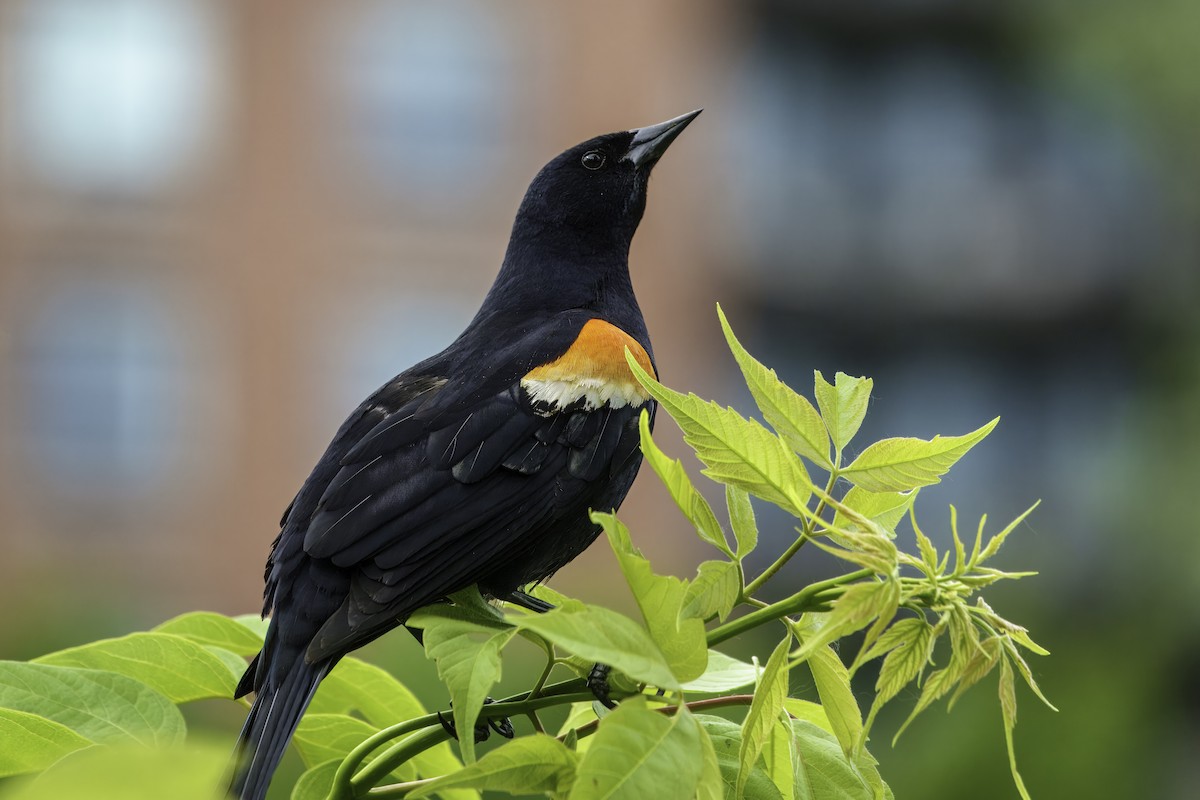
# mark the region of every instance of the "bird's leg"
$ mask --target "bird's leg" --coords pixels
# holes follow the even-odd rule
[[[608,665],[596,663],[585,680],[589,689],[599,702],[609,709],[616,708],[616,704],[610,697],[611,688],[608,679],[611,669]],[[502,599],[537,613],[545,613],[554,609],[553,605],[547,602],[520,590],[514,590]]]
[[[585,680],[589,689],[598,701],[607,708],[612,709],[616,708],[617,703],[611,699],[610,694],[611,689],[608,678],[612,668],[607,665],[596,662]]]
[[[491,729],[508,740],[514,738],[515,732],[511,722],[506,716],[499,718],[487,718],[478,720],[473,728],[474,740],[476,744],[484,742],[489,738]],[[458,740],[458,734],[452,718],[448,718],[445,713],[438,711],[437,715],[438,721],[446,732],[454,739]],[[495,702],[494,698],[486,697],[483,705],[491,704]]]
[[[536,613],[545,613],[554,609],[556,607],[549,603],[520,590],[514,590],[502,599],[509,602]]]

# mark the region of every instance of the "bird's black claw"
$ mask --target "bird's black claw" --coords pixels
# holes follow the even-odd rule
[[[617,703],[610,698],[611,689],[608,679],[612,667],[596,662],[586,679],[586,683],[589,689],[598,701],[607,708],[612,709],[616,708]]]
[[[510,719],[506,717],[479,719],[474,726],[474,741],[477,745],[487,740],[493,730],[498,734],[507,739],[513,739],[516,734]],[[437,717],[440,724],[450,737],[457,740],[458,736],[457,730],[452,718],[448,718],[444,713],[439,711]],[[486,705],[496,702],[492,697],[486,697],[484,703]]]

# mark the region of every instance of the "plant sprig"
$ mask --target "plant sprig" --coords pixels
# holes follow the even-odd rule
[[[1048,706],[1025,656],[1047,654],[1025,628],[1000,616],[980,594],[995,582],[1034,575],[996,568],[992,559],[1037,504],[993,535],[985,535],[986,516],[965,540],[953,505],[942,552],[917,519],[920,488],[934,484],[996,427],[998,419],[960,436],[883,439],[846,458],[870,404],[873,381],[837,373],[831,383],[816,371],[811,401],[746,352],[721,312],[725,337],[765,423],[661,384],[629,358],[631,372],[679,426],[709,478],[724,486],[725,508],[718,514],[683,467],[656,444],[645,412],[639,422],[643,456],[710,554],[689,578],[657,573],[624,523],[612,513],[594,513],[640,611],[640,620],[538,586],[530,592],[556,608],[543,614],[489,602],[473,589],[412,615],[405,623],[424,630],[424,647],[450,693],[462,762],[448,748],[450,733],[395,677],[354,658],[345,658],[322,684],[294,739],[307,768],[292,793],[294,800],[424,797],[474,798],[481,789],[578,800],[615,794],[680,798],[891,798],[866,745],[879,711],[912,685],[921,691],[896,736],[942,697],[952,707],[965,691],[998,672],[999,702],[1014,784],[1028,798],[1015,759],[1016,675]],[[229,694],[245,662],[261,645],[262,626],[203,612],[171,620],[158,629],[49,654],[33,664],[0,663],[0,724],[28,731],[10,747],[17,772],[44,769],[68,751],[119,740],[119,732],[155,744],[182,739],[186,725],[172,704]],[[760,595],[807,546],[827,551],[850,567],[769,602]],[[530,640],[545,653],[545,662],[525,691],[484,703],[500,677],[503,651],[516,637]],[[472,732],[478,723],[510,717],[530,732],[476,757]],[[765,627],[775,631],[777,645],[750,664],[717,650],[730,639]],[[759,532],[752,498],[776,505],[793,517],[794,536],[781,543]],[[610,665],[616,711],[596,713],[585,678],[595,662]],[[881,663],[865,719],[850,685],[854,673],[876,659]],[[790,672],[803,666],[811,673],[820,704],[787,697]],[[54,712],[53,696],[69,684],[76,704],[110,727]],[[545,731],[539,711],[560,706],[572,711],[556,735]],[[779,550],[760,573],[747,575],[746,556],[772,545]],[[862,643],[847,666],[834,648],[840,640],[861,631]],[[714,707],[745,707],[740,723],[707,714]]]

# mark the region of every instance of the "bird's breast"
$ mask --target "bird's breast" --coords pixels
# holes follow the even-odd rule
[[[655,371],[646,350],[629,334],[612,324],[598,319],[593,319],[585,323],[576,339],[561,356],[528,372],[520,382],[532,401],[559,410],[583,401],[585,408],[593,409],[605,406],[613,408],[642,405],[651,397],[638,382],[626,362],[625,349],[629,350],[642,368],[654,376]]]

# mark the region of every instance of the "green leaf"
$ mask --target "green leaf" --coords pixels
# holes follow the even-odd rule
[[[887,651],[876,684],[876,695],[869,713],[866,728],[870,728],[878,711],[918,676],[929,660],[934,644],[934,630],[923,617],[903,619],[897,622],[883,634],[862,662],[869,660]]]
[[[784,708],[792,717],[809,722],[833,734],[832,725],[823,705],[811,701],[789,697],[784,699]]]
[[[441,604],[424,608],[412,615],[405,624],[424,629],[423,642],[427,657],[435,662],[439,676],[450,692],[453,708],[454,725],[459,735],[459,744],[464,762],[471,763],[475,758],[474,726],[481,708],[491,689],[500,678],[501,666],[500,652],[516,633],[516,628],[496,628],[497,624],[488,619],[483,619],[473,610],[453,605]]]
[[[682,615],[700,620],[707,620],[714,617],[723,622],[736,604],[742,590],[742,573],[738,563],[729,561],[705,561],[699,565],[697,575],[687,587]]]
[[[289,800],[327,800],[333,785],[336,773],[341,764],[342,759],[336,758],[325,762],[309,769],[302,774],[293,787]]]
[[[545,614],[508,615],[507,619],[519,628],[532,631],[587,661],[606,664],[636,680],[666,689],[679,689],[680,685],[661,651],[643,626],[616,612],[597,606],[584,606],[576,601],[571,601]]]
[[[36,778],[13,786],[3,795],[8,800],[154,800],[214,800],[228,764],[229,750],[227,741],[213,744],[193,740],[186,747],[148,748],[134,745],[91,747],[69,753]]]
[[[841,372],[835,373],[835,384],[831,385],[824,378],[820,371],[814,371],[815,395],[825,424],[839,454],[857,432],[866,413],[874,382],[869,378],[856,378]]]
[[[696,800],[724,800],[726,792],[726,786],[722,775],[721,766],[712,739],[705,728],[697,721],[700,739],[701,761],[701,773],[697,788]]]
[[[983,551],[971,559],[972,567],[981,564],[996,554],[1010,533],[1034,511],[1040,504],[1040,499],[1011,522],[1001,531],[991,538]],[[979,531],[981,535],[986,516],[980,520]]]
[[[1011,639],[1006,636],[1003,640],[1004,647],[1007,652],[1009,661],[1016,666],[1028,686],[1043,703],[1052,710],[1059,711],[1042,692],[1033,677],[1032,671]]]
[[[691,523],[698,536],[731,557],[733,553],[730,549],[723,530],[708,502],[698,491],[687,474],[680,460],[668,458],[653,440],[649,426],[649,413],[643,409],[639,419],[642,452],[645,462],[650,465],[666,487],[677,505]]]
[[[684,681],[697,677],[703,673],[707,662],[707,649],[702,618],[684,613],[684,608],[689,599],[690,588],[687,582],[675,577],[656,575],[652,570],[650,564],[634,546],[627,527],[612,514],[593,512],[591,516],[592,521],[602,526],[641,611],[647,628],[677,679]]]
[[[742,372],[749,389],[765,419],[794,450],[826,470],[832,470],[829,436],[821,416],[809,401],[782,382],[774,371],[766,367],[750,355],[736,338],[722,310],[718,305],[720,321],[730,348]]]
[[[924,647],[927,652],[930,642],[928,637],[932,629],[923,616],[905,618],[894,622],[873,644],[863,649],[856,658],[851,668],[851,675],[864,663],[892,651],[896,648],[923,636]],[[881,678],[886,673],[888,669],[881,669]],[[883,687],[877,685],[877,690]]]
[[[450,775],[440,778],[409,793],[406,797],[413,799],[427,797],[450,788],[470,788],[505,792],[513,794],[548,793],[559,795],[569,792],[579,765],[579,757],[558,740],[542,734],[536,734],[516,739],[486,754],[477,761]]]
[[[782,796],[762,765],[761,760],[756,763],[739,795],[735,793],[740,767],[739,753],[741,749],[741,729],[739,725],[723,718],[707,715],[695,715],[710,740],[725,789],[724,797],[728,800],[781,800]]]
[[[821,648],[839,638],[865,627],[884,611],[892,607],[892,593],[887,585],[888,581],[871,581],[852,584],[834,601],[833,610],[823,615],[806,615],[811,620],[820,620],[822,624],[811,633],[807,633],[802,646],[796,656],[797,660],[803,660]]]
[[[0,749],[0,777],[43,770],[68,753],[92,745],[91,741],[65,726],[35,714],[0,707],[0,741],[4,741],[4,747]]]
[[[627,360],[631,369],[646,389],[674,419],[683,432],[685,440],[695,450],[698,457],[706,466],[705,474],[721,483],[735,485],[800,517],[813,488],[802,462],[781,440],[754,421],[745,419],[732,409],[669,389],[656,381],[627,353]]]
[[[869,446],[847,467],[841,473],[842,477],[863,488],[875,492],[905,491],[936,483],[970,449],[989,434],[999,421],[998,417],[973,432],[959,436],[935,436],[931,441],[914,438],[896,438],[884,439]]]
[[[171,634],[183,637],[199,644],[218,647],[243,657],[255,655],[261,648],[263,643],[262,637],[246,626],[226,616],[211,612],[198,611],[183,614],[166,621],[152,629],[153,633]]]
[[[0,665],[0,707],[37,715],[68,728],[88,740],[103,744],[127,743],[148,746],[165,746],[181,743],[185,734],[185,722],[179,710],[165,697],[141,682],[112,672],[29,663],[2,661]]]
[[[309,707],[309,713],[340,714],[359,713],[372,725],[382,728],[400,721],[424,715],[428,712],[412,693],[392,675],[380,668],[353,657],[346,657],[341,660],[334,669],[321,683]]]
[[[991,672],[1000,659],[1002,646],[999,636],[991,636],[982,640],[978,649],[970,658],[948,703],[948,709],[952,709],[958,700],[965,691]]]
[[[1012,777],[1023,800],[1030,800],[1030,796],[1018,771],[1013,737],[1013,733],[1017,718],[1017,709],[1014,680],[1012,669],[1007,659],[1001,658],[1001,667],[999,685],[999,696],[1005,733],[1006,744]]]
[[[936,548],[931,541],[923,532],[917,523],[914,512],[910,509],[911,524],[914,531],[925,573],[931,578],[939,574],[938,555]]]
[[[359,719],[342,714],[306,713],[296,730],[293,741],[306,767],[312,768],[332,759],[342,759],[351,751],[379,729]]]
[[[731,485],[726,485],[726,502],[732,528],[737,545],[737,556],[739,560],[743,559],[755,549],[758,539],[758,534],[754,511],[748,494],[741,489]]]
[[[851,688],[849,672],[836,652],[828,645],[815,651],[809,658],[807,663],[814,680],[822,706],[832,732],[836,737],[846,757],[850,758],[863,741],[863,724],[862,715]]]
[[[558,737],[563,737],[583,726],[596,721],[598,716],[594,708],[594,702],[576,702],[570,704],[567,716],[557,732]],[[572,749],[581,756],[587,750],[593,737],[585,737],[578,740],[577,744]]]
[[[736,785],[736,794],[740,795],[765,744],[773,723],[779,716],[788,693],[789,675],[788,654],[792,640],[790,632],[776,647],[767,661],[742,727],[741,746],[739,752],[739,770]]]
[[[784,715],[775,719],[771,727],[762,755],[762,761],[767,773],[775,784],[784,800],[796,800],[796,773],[799,767],[790,721]]]
[[[877,774],[867,778],[859,768],[857,762],[849,760],[843,754],[836,739],[824,730],[807,722],[796,720],[792,724],[800,768],[797,775],[797,797],[811,797],[818,800],[873,800],[878,796],[888,796],[889,792],[879,779]],[[872,783],[878,783],[879,793],[872,787]]]
[[[908,511],[916,497],[916,492],[871,492],[859,486],[852,486],[842,498],[833,522],[833,527],[843,529],[860,526],[848,516],[842,507],[850,509],[875,523],[894,536],[896,526]]]
[[[634,697],[626,700],[601,721],[595,740],[579,764],[575,782],[569,796],[573,800],[604,800],[608,798],[655,798],[659,800],[692,800],[701,778],[702,767],[700,730],[695,719],[684,706],[668,717],[650,710],[642,697]]]
[[[107,670],[141,681],[176,703],[217,697],[227,698],[232,695],[237,677],[222,660],[203,646],[181,636],[171,634],[138,632],[118,638],[102,640],[56,652],[34,659],[33,663]]]
[[[686,692],[694,692],[708,694],[722,693],[734,689],[753,684],[757,680],[759,670],[753,665],[740,661],[715,650],[708,650],[708,665],[704,673],[696,679],[684,683],[682,688]]]

